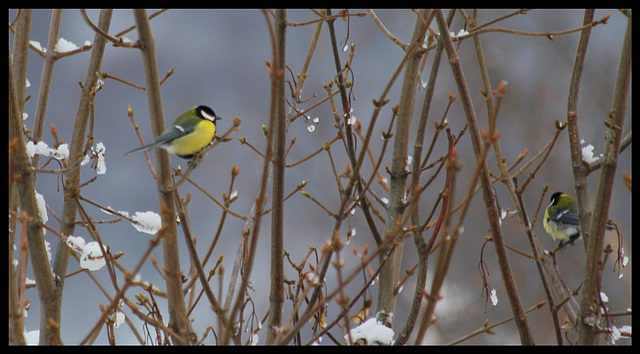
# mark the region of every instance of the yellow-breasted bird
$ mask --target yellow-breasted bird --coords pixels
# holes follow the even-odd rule
[[[561,192],[556,192],[551,197],[550,202],[545,211],[543,223],[546,232],[555,240],[560,240],[560,246],[567,243],[571,243],[578,239],[581,235],[580,222],[578,216],[577,204],[574,198]],[[605,227],[609,230],[613,230],[614,226],[608,225]]]
[[[171,126],[162,133],[153,143],[137,148],[126,153],[125,156],[137,151],[148,150],[154,148],[162,148],[173,154],[186,159],[192,158],[212,141],[215,135],[216,127],[216,120],[220,119],[211,108],[201,105],[192,108],[176,119]]]

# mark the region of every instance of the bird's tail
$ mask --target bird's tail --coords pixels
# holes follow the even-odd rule
[[[156,142],[149,144],[132,150],[124,154],[127,156],[135,152],[136,152],[144,150],[148,150],[156,147],[162,144],[162,142]]]

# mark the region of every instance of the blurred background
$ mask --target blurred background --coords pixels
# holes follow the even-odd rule
[[[271,60],[271,45],[265,18],[259,10],[169,10],[151,21],[161,76],[172,68],[176,71],[162,86],[166,124],[196,104],[210,105],[222,119],[218,124],[218,134],[227,131],[236,116],[243,119],[239,131],[231,133],[233,140],[215,147],[190,177],[218,199],[229,190],[232,165],[241,170],[234,185],[239,197],[230,209],[246,216],[258,191],[263,159],[237,139],[242,137],[264,152],[266,142],[260,126],[269,122],[270,80],[264,60]],[[498,119],[502,149],[510,164],[527,148],[532,158],[549,142],[555,131],[554,121],[566,121],[568,88],[580,32],[549,38],[490,33],[481,36],[493,88],[502,80],[509,81]],[[82,195],[117,210],[158,212],[157,190],[142,153],[124,157],[124,153],[140,145],[126,112],[130,104],[145,142],[152,142],[145,92],[108,79],[95,100],[95,141],[105,144],[107,173],[82,189]],[[489,228],[480,193],[473,200],[436,313],[438,320],[425,337],[425,343],[446,344],[482,327],[485,318],[494,323],[512,316],[491,246],[480,252]],[[604,122],[610,110],[614,84],[627,18],[616,10],[596,10],[595,19],[611,14],[608,23],[592,29],[580,90],[578,114],[581,138],[594,146],[594,155],[604,153]],[[356,45],[353,73],[353,112],[366,130],[373,110],[372,99],[378,99],[405,53],[381,32],[369,16],[336,21],[337,41]],[[85,80],[89,52],[66,57],[56,63],[45,126],[55,125],[62,140],[69,143],[81,91],[77,82]],[[308,199],[297,194],[285,203],[285,248],[298,264],[311,246],[321,248],[331,236],[334,220]],[[63,309],[62,338],[66,344],[79,343],[98,318],[99,304],[108,301],[83,273],[66,280]],[[549,183],[549,194],[560,190],[575,196],[566,130],[524,194],[530,218],[535,212],[544,185]],[[309,181],[305,189],[330,210],[338,209],[339,197],[327,155],[323,153],[287,171],[285,191],[291,191],[304,180]],[[309,132],[303,119],[296,120],[289,128],[288,137],[298,137],[286,160],[291,163],[302,159],[336,136],[331,106],[325,103],[308,114],[320,119],[314,132]],[[536,10],[501,21],[493,26],[528,32],[554,32],[582,26],[584,10],[566,10]],[[190,184],[183,184],[181,195],[193,194],[188,207],[200,254],[204,255],[220,221],[222,210]],[[149,235],[137,232],[127,221],[99,226],[102,238],[114,252],[126,252],[120,261],[131,270],[149,244]],[[631,148],[620,154],[609,218],[617,222],[627,256],[631,257],[631,192],[622,184],[622,172],[631,173]],[[260,320],[268,311],[270,225],[268,216],[263,221],[250,294]],[[321,84],[334,78],[335,70],[327,26],[323,27],[301,96],[326,96]],[[107,47],[101,70],[139,85],[145,85],[141,57],[138,49]],[[510,259],[523,305],[527,309],[546,299],[534,262],[512,253]],[[481,128],[487,127],[486,107],[479,91],[481,83],[472,39],[464,41],[457,46]],[[603,290],[609,297],[612,312],[631,308],[631,263],[617,276],[610,261],[605,267]],[[291,27],[287,31],[287,65],[295,75],[301,71],[316,25]],[[225,275],[230,274],[245,221],[229,216],[212,260],[224,255]],[[581,240],[558,255],[558,266],[570,289],[579,287],[585,259]],[[374,10],[390,32],[405,42],[409,42],[416,15],[410,10]],[[459,97],[447,59],[443,57],[429,125],[442,117],[450,91]],[[350,249],[375,245],[360,211],[344,224],[358,231],[343,253],[348,273],[360,264]],[[64,10],[60,36],[80,46],[95,38],[77,10]],[[40,174],[37,186],[50,208],[49,225],[59,227],[51,213],[62,214],[63,188],[57,176]],[[25,107],[26,127],[32,127],[43,62],[42,58],[30,51],[27,95],[34,95]],[[556,343],[547,306],[528,315],[536,344]],[[479,335],[465,344],[519,344],[519,336],[512,321],[495,329],[495,335]],[[458,198],[466,191],[475,159],[466,133],[457,148],[464,167],[459,179]],[[507,218],[502,225],[508,245],[530,253],[529,243],[517,218]],[[31,38],[46,48],[52,11],[40,9],[33,12]],[[489,271],[488,285],[497,290],[498,306],[485,305],[478,265],[482,256]],[[410,279],[398,299],[395,321],[397,335],[408,311],[413,290]],[[392,106],[398,104],[400,78],[387,96],[391,101],[382,112],[375,131],[377,136],[388,127]],[[115,10],[109,34],[115,34],[135,24],[130,10]],[[214,324],[213,314],[203,301],[193,316],[198,334]],[[31,288],[27,295],[33,302],[24,326],[29,330],[37,330],[39,320],[37,291]],[[465,118],[458,99],[447,116],[454,135],[465,125]],[[443,185],[443,176],[439,177],[422,199],[421,210],[427,213]],[[162,289],[165,283],[149,262],[139,275]],[[317,18],[309,10],[288,10],[289,22],[305,22]],[[557,245],[544,231],[540,215],[534,229],[548,250]],[[479,10],[480,24],[512,12],[508,10]],[[338,143],[331,150],[341,172],[347,162],[342,145]],[[503,185],[494,184],[502,208],[514,209]],[[405,268],[413,267],[417,258],[410,240],[405,248]],[[137,343],[126,328],[116,332],[118,344]],[[631,101],[629,97],[623,136],[631,131]],[[90,205],[85,206],[95,219],[113,219]],[[435,157],[447,151],[444,135],[437,141]],[[599,171],[588,178],[593,203]],[[423,89],[417,95],[415,127],[425,94]],[[94,178],[95,172],[85,165],[82,171],[82,182]],[[189,257],[180,238],[183,269],[188,270]],[[370,146],[376,156],[381,151],[382,139],[375,138]],[[457,15],[450,30],[456,34],[464,25]],[[329,292],[335,288],[334,270],[326,278]],[[172,156],[173,165],[187,168],[186,160]],[[287,278],[296,279],[297,273],[285,263]],[[330,320],[339,310],[333,301],[328,308]],[[99,10],[87,10],[89,17],[97,24]],[[46,236],[55,253],[56,236],[48,232]],[[103,269],[94,275],[108,284],[107,272]],[[431,56],[421,77],[426,82],[431,65]],[[364,283],[358,279],[350,287],[355,293]],[[153,253],[162,265],[162,252],[159,246]],[[76,228],[77,236],[90,237],[83,228]],[[78,270],[78,263],[70,261],[68,272]],[[492,154],[488,155],[489,166],[497,172]],[[376,184],[373,189],[383,197],[387,193]],[[618,325],[631,322],[630,318],[620,316]],[[107,343],[104,330],[96,343]],[[9,10],[9,23],[15,19],[16,10]],[[43,140],[54,145],[49,130]],[[362,170],[365,176],[372,172],[370,163]],[[292,304],[287,301],[285,319],[290,314]],[[136,41],[136,30],[124,36]],[[348,59],[348,51],[341,53],[342,64]],[[127,315],[141,327],[141,322],[127,311]],[[391,166],[389,147],[384,162]],[[263,329],[259,334],[261,344],[267,336]],[[375,286],[366,297],[375,299]],[[136,288],[129,291],[128,297],[142,290]],[[429,131],[425,140],[430,143],[433,132]],[[298,107],[308,108],[316,99]],[[332,333],[342,339],[337,327]],[[212,335],[204,343],[215,343]],[[11,49],[14,35],[9,33]],[[422,180],[432,176],[428,170]]]

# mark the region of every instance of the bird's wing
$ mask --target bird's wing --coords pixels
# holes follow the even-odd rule
[[[181,137],[190,133],[194,131],[195,127],[190,127],[184,128],[179,125],[175,125],[163,133],[152,143],[132,150],[126,153],[125,156],[138,151],[144,150],[148,150],[154,148],[159,147],[171,141]]]
[[[159,146],[181,137],[186,135],[194,131],[195,126],[187,127],[186,128],[179,125],[175,125],[166,131],[157,138],[154,144],[155,146]]]
[[[579,225],[579,219],[576,213],[572,211],[569,209],[565,209],[560,212],[556,218],[558,222],[570,225]]]

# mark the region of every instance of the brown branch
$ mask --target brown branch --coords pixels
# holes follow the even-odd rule
[[[583,284],[583,292],[578,321],[578,344],[587,345],[597,344],[599,330],[598,326],[591,324],[599,314],[601,300],[599,295],[600,291],[601,275],[600,267],[602,266],[600,258],[603,250],[605,226],[608,220],[608,212],[611,199],[624,120],[631,79],[632,34],[631,25],[631,14],[629,14],[626,31],[623,42],[616,80],[611,113],[607,121],[609,128],[607,135],[603,166],[598,185],[598,189],[595,200],[594,214],[595,216],[589,226],[589,236],[587,246],[587,253]]]
[[[405,66],[399,102],[398,115],[395,128],[393,152],[390,180],[389,202],[387,206],[387,216],[385,226],[385,235],[398,235],[398,222],[402,217],[405,207],[405,187],[408,174],[407,167],[407,162],[409,135],[414,106],[418,76],[418,71],[423,53],[418,50],[424,42],[428,23],[421,22],[420,18],[430,18],[431,10],[421,9],[415,20],[408,58]],[[376,308],[377,317],[380,312],[393,313],[395,308],[395,297],[392,292],[396,284],[403,254],[403,243],[399,243],[392,255],[392,261],[387,263],[380,275],[380,283],[378,289]],[[392,327],[392,322],[383,322],[387,327]]]
[[[419,205],[416,205],[411,216],[411,224],[416,226],[413,232],[413,239],[418,255],[418,270],[414,292],[410,311],[406,321],[402,330],[395,341],[394,345],[404,345],[407,341],[415,325],[418,315],[423,296],[423,289],[425,289],[428,263],[430,250],[437,234],[439,234],[439,223],[429,244],[424,241],[422,234],[424,229],[420,226],[420,220]],[[424,141],[424,137],[432,101],[437,76],[443,51],[443,45],[439,42],[435,55],[426,90],[416,137],[415,139],[413,157],[416,162],[412,165],[411,188],[412,192],[416,193],[420,187],[420,176],[423,165],[429,158],[438,135],[441,129],[437,129],[433,139],[423,163],[419,163],[422,159],[422,148]],[[440,220],[444,220],[444,215],[447,209],[447,198],[442,204],[442,214]],[[455,12],[451,10],[446,23],[450,23]],[[453,145],[453,141],[450,139],[449,151],[452,151]],[[449,186],[445,186],[445,192]],[[450,181],[447,177],[446,182]],[[451,98],[448,103],[451,104]]]
[[[467,87],[461,63],[454,47],[444,15],[441,10],[435,10],[438,24],[460,96],[467,122],[476,159],[480,163],[484,165],[481,169],[480,180],[494,246],[507,293],[520,335],[523,344],[533,344],[533,340],[515,284],[506,253],[506,249],[499,222],[496,197],[491,184],[486,163],[482,157],[486,155],[486,147],[484,148],[470,94]],[[499,136],[492,130],[488,136],[489,141],[494,141]]]
[[[287,19],[286,10],[277,9],[275,18],[273,40],[273,56],[271,82],[272,103],[276,105],[272,108],[271,125],[273,129],[272,135],[273,153],[273,160],[271,232],[271,276],[269,302],[269,316],[267,324],[268,329],[266,343],[271,344],[275,340],[277,333],[276,329],[281,326],[284,300],[284,245],[283,241],[284,219],[284,197],[286,156],[285,152],[286,136],[286,124],[284,79]]]
[[[122,38],[117,38],[109,35],[107,31],[102,29],[91,22],[85,10],[81,8],[80,12],[82,17],[85,22],[96,34],[112,43],[115,46],[134,48],[139,47],[140,43],[130,42],[124,42]]]
[[[180,268],[179,253],[177,238],[177,227],[176,223],[174,193],[164,190],[172,181],[171,162],[168,152],[161,150],[156,153],[156,170],[158,174],[157,184],[158,188],[160,211],[163,226],[158,235],[162,238],[165,278],[167,289],[169,313],[170,313],[169,326],[178,336],[171,337],[177,343],[186,344],[192,341],[186,306],[184,299],[182,285],[182,272]],[[145,84],[152,129],[154,136],[158,136],[165,130],[165,124],[159,74],[155,50],[155,41],[150,26],[148,17],[145,10],[138,9],[133,11],[139,38],[138,42],[141,52],[145,78]]]
[[[470,33],[465,35],[456,37],[454,41],[460,41],[467,38],[481,34],[486,33],[494,32],[495,33],[503,33],[526,36],[543,37],[553,40],[554,36],[564,35],[586,30],[601,24],[606,24],[611,15],[606,15],[599,20],[589,22],[579,27],[571,29],[561,31],[551,32],[527,32],[521,31],[502,28],[488,28],[480,29],[476,31],[469,31]]]
[[[193,239],[190,220],[188,213],[186,211],[183,203],[179,196],[177,191],[174,191],[178,214],[180,218],[184,236],[191,260],[192,264],[196,270],[197,278],[199,279],[204,292],[208,299],[214,312],[218,315],[218,321],[220,321],[223,326],[227,326],[229,320],[226,315],[219,302],[216,298],[211,288],[208,283],[208,280],[204,272],[203,265],[198,256]],[[236,344],[240,344],[235,336],[231,336],[235,343]]]

